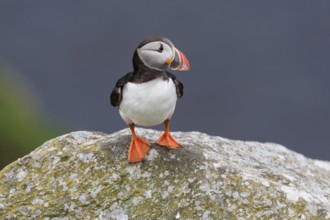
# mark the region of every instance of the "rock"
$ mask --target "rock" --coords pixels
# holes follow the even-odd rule
[[[278,144],[236,141],[197,132],[174,132],[173,136],[184,146],[176,150],[170,150],[153,144],[145,162],[131,164],[127,162],[127,152],[130,141],[130,132],[126,129],[109,135],[103,133],[80,131],[61,136],[47,142],[29,154],[4,168],[0,174],[0,219],[157,219],[326,219],[330,219],[330,162],[309,159]],[[138,134],[153,142],[157,139],[161,132],[137,128]]]

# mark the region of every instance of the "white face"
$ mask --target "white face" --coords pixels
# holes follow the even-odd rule
[[[147,44],[142,47],[137,49],[138,54],[141,60],[146,66],[150,68],[159,70],[163,70],[167,68],[171,60],[173,60],[175,54],[171,46],[161,41],[155,41]]]

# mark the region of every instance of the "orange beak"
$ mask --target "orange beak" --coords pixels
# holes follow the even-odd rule
[[[176,48],[174,48],[174,53],[175,53],[174,57],[170,63],[169,68],[176,71],[189,71],[190,69],[190,65],[188,60],[184,54],[179,50]]]

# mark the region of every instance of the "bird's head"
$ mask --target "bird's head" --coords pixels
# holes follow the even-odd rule
[[[143,65],[151,69],[160,70],[160,71],[164,70],[168,68],[173,70],[178,71],[190,70],[190,65],[188,60],[184,54],[174,46],[172,42],[168,39],[164,37],[153,36],[147,38],[140,43],[136,50],[134,54],[133,61],[134,69],[138,68]]]

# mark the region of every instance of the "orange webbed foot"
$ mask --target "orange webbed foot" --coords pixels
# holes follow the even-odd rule
[[[147,141],[142,138],[135,136],[137,137],[132,138],[128,154],[128,161],[131,162],[139,162],[143,161],[146,155],[150,148],[151,144]]]
[[[128,155],[128,161],[131,162],[139,162],[143,161],[146,155],[150,148],[151,144],[147,141],[144,139],[137,136],[135,132],[135,126],[134,124],[130,124],[129,126],[131,130],[132,136],[131,144],[130,145]]]
[[[169,126],[169,121],[168,119],[164,121],[164,123],[165,127],[164,132],[160,137],[157,142],[158,145],[165,146],[171,149],[173,149],[181,147],[181,145],[174,139],[170,133]]]
[[[181,147],[180,143],[179,143],[174,139],[170,133],[165,132],[165,133],[162,134],[158,140],[157,143],[159,145],[167,147],[171,149],[173,149]]]

